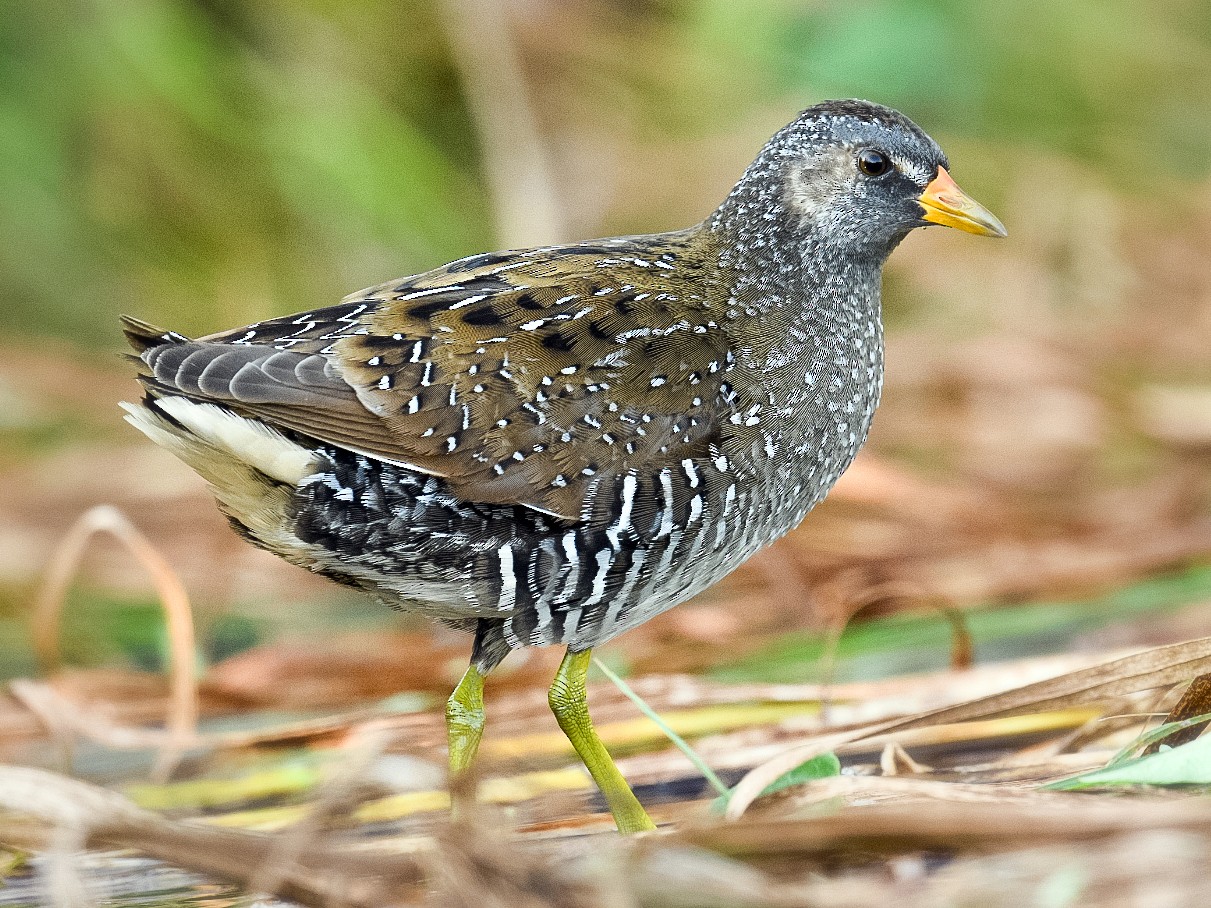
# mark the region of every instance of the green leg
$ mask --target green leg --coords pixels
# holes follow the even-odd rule
[[[656,829],[655,825],[644,810],[593,729],[587,706],[586,676],[591,657],[591,650],[576,653],[568,650],[549,691],[549,702],[560,726],[572,744],[602,792],[620,832],[629,833]]]
[[[483,694],[484,676],[471,664],[445,705],[449,755],[449,769],[452,777],[465,771],[474,761],[483,732],[485,721]]]

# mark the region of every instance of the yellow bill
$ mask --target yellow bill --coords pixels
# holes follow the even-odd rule
[[[996,237],[1005,237],[1008,233],[1000,220],[987,209],[963,192],[944,168],[939,167],[937,176],[928,184],[918,200],[924,211],[922,218],[928,222],[954,228],[977,235]]]

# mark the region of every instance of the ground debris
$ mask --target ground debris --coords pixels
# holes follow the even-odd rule
[[[1105,659],[1091,655],[975,668],[891,683],[837,686],[824,714],[820,686],[725,686],[689,679],[637,679],[635,687],[675,720],[679,703],[698,703],[692,735],[716,771],[741,779],[730,797],[731,822],[723,820],[685,760],[654,737],[634,736],[622,718],[602,723],[603,738],[641,751],[619,762],[663,828],[650,836],[624,839],[614,834],[580,768],[533,737],[506,760],[506,735],[481,769],[477,810],[451,823],[446,792],[425,787],[425,763],[399,762],[399,748],[440,761],[440,743],[418,751],[407,724],[372,710],[334,722],[322,738],[269,735],[211,740],[211,756],[188,765],[195,781],[126,787],[127,795],[42,769],[0,767],[0,844],[36,854],[15,881],[51,892],[88,892],[105,866],[77,860],[80,850],[130,849],[213,880],[305,905],[352,905],[529,906],[533,908],[870,905],[892,898],[904,905],[939,905],[985,873],[1004,880],[1017,894],[1070,890],[1090,905],[1127,905],[1106,881],[1127,879],[1187,894],[1211,860],[1211,799],[1164,787],[1117,795],[1045,791],[1041,786],[1100,766],[1148,724],[1157,693],[1202,675],[1211,663],[1211,637]],[[307,754],[322,758],[315,773],[276,795],[278,806],[179,797],[221,768],[295,766]],[[846,773],[783,789],[743,812],[766,778],[825,749],[837,749]],[[1175,851],[1153,867],[1124,856],[1132,849]],[[753,710],[748,726],[736,723],[736,710],[764,703],[792,707],[788,712]],[[515,729],[525,726],[528,694],[514,694]],[[516,772],[522,751],[551,769]],[[730,717],[712,726],[715,707]],[[374,769],[395,760],[392,776]],[[1095,734],[1098,717],[1113,717]]]

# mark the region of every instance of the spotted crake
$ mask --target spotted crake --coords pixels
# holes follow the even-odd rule
[[[583,707],[583,663],[588,649],[695,595],[800,522],[831,488],[865,440],[880,394],[883,371],[880,288],[882,264],[911,229],[934,222],[985,235],[1004,235],[1000,222],[955,186],[940,148],[904,115],[865,101],[835,101],[813,106],[772,138],[721,205],[701,224],[676,232],[478,255],[353,294],[342,303],[193,340],[126,318],[146,394],[127,419],[206,477],[236,530],[291,562],[476,634],[471,668],[451,703],[451,758],[456,770],[470,760],[482,723],[481,679],[513,648],[557,643],[570,647],[561,677],[579,705],[553,701],[557,711]],[[622,781],[594,771],[622,828],[645,828],[646,816]],[[568,731],[590,767],[600,745]]]

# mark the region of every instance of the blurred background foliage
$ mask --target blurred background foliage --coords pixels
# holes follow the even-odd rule
[[[201,332],[331,302],[354,289],[510,241],[497,230],[473,113],[451,37],[450,5],[432,0],[261,0],[5,0],[0,17],[0,326],[10,333],[60,335],[102,351],[120,347],[113,316],[126,310],[189,332]],[[542,135],[552,151],[552,179],[567,216],[560,239],[677,227],[708,212],[768,134],[797,110],[827,96],[864,96],[904,109],[950,147],[960,173],[990,205],[1007,191],[1013,151],[1058,154],[1099,171],[1125,193],[1163,194],[1181,208],[1181,189],[1211,168],[1211,6],[1201,0],[970,3],[962,0],[758,0],[515,0],[508,20]]]

